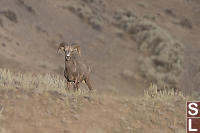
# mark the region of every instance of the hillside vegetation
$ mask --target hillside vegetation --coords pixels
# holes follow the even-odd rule
[[[25,133],[44,132],[53,133],[57,132],[70,133],[75,133],[79,132],[86,133],[145,133],[175,133],[173,132],[181,133],[185,133],[185,113],[184,111],[186,99],[181,92],[167,91],[158,91],[157,85],[152,85],[144,92],[144,96],[134,97],[126,97],[116,93],[105,93],[99,94],[98,91],[90,93],[82,86],[78,92],[65,92],[64,89],[65,88],[64,81],[57,76],[46,74],[48,75],[35,75],[31,73],[24,74],[11,72],[8,70],[2,70],[1,68],[0,73],[0,133],[11,133],[16,132]]]
[[[117,0],[110,1],[106,0],[58,0],[54,1],[44,0],[0,0],[0,67],[22,72],[47,73],[63,75],[64,65],[63,57],[55,52],[60,42],[64,41],[71,42],[79,42],[81,46],[83,60],[92,67],[92,83],[102,92],[115,90],[128,95],[135,95],[142,94],[144,89],[152,82],[157,84],[160,89],[165,88],[183,89],[187,94],[188,88],[195,90],[199,88],[200,75],[199,74],[199,59],[200,55],[198,42],[199,42],[200,25],[199,12],[200,6],[198,0],[171,0],[167,1],[159,0],[154,1],[144,0],[127,0],[123,1]],[[122,87],[126,91],[121,91]]]
[[[200,65],[199,61],[200,55],[200,27],[200,0],[81,0],[0,0],[0,133],[185,133],[185,104],[186,100],[199,100],[200,72]],[[80,90],[75,92],[72,89],[68,92],[65,91],[66,83],[63,75],[64,69],[64,58],[62,54],[57,54],[56,52],[59,45],[63,41],[72,43],[73,42],[80,43],[83,62],[90,66],[91,70],[91,80],[94,92],[89,92],[85,84],[80,84]]]

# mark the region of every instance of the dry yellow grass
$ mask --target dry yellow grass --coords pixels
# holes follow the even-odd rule
[[[88,128],[87,130],[94,129],[86,126],[93,124],[97,130],[118,133],[125,132],[155,133],[159,132],[168,133],[177,131],[181,132],[184,131],[185,125],[184,112],[186,97],[181,92],[177,92],[170,90],[159,91],[157,86],[153,84],[144,92],[144,96],[133,97],[129,96],[122,96],[119,94],[108,94],[104,93],[100,94],[96,93],[91,94],[83,88],[76,92],[65,92],[65,81],[61,78],[57,76],[48,74],[44,75],[23,74],[10,72],[9,70],[1,69],[0,72],[0,92],[1,90],[0,96],[4,102],[0,103],[2,107],[6,107],[4,111],[0,112],[0,124],[3,124],[1,133],[7,130],[5,122],[10,122],[10,118],[6,114],[16,114],[10,117],[17,119],[19,115],[12,108],[13,104],[9,104],[7,103],[15,101],[16,106],[13,108],[18,108],[23,100],[23,106],[28,106],[25,108],[19,108],[20,112],[25,119],[25,123],[29,123],[27,120],[31,122],[32,117],[26,116],[27,112],[31,114],[46,115],[54,121],[60,121],[54,129],[63,129],[63,117],[64,118],[71,123],[70,130],[75,132],[79,131],[78,129]],[[74,126],[79,121],[81,125],[86,125],[81,128]],[[34,111],[36,107],[47,111],[43,112]],[[33,92],[31,95],[23,92]],[[46,129],[41,126],[41,132]],[[29,103],[34,103],[34,106],[30,106]],[[23,119],[19,121],[23,124],[24,123]],[[29,129],[30,127],[26,125],[25,128]],[[13,130],[18,130],[16,126]],[[38,116],[36,120],[41,119]],[[36,131],[37,128],[32,128]],[[106,121],[107,125],[104,125]],[[45,125],[45,123],[41,125]]]
[[[175,99],[179,99],[179,98],[184,100],[185,98],[185,97],[181,91],[176,91],[173,89],[168,90],[164,89],[165,90],[160,91],[157,85],[153,84],[152,83],[148,89],[144,91],[144,94],[145,98],[158,99],[167,99],[165,100],[169,99],[173,99],[171,98]]]
[[[5,69],[1,69],[0,72],[0,80],[1,80],[0,84],[1,88],[8,89],[22,88],[25,89],[37,89],[42,91],[43,90],[55,90],[59,91],[60,89],[65,87],[65,82],[60,77],[51,75],[50,74],[42,75],[35,75],[31,73],[22,74],[20,73],[15,73],[8,71],[10,70]],[[14,87],[16,88],[13,88]]]
[[[60,95],[64,97],[67,96],[67,98],[72,98],[73,96],[73,100],[78,103],[81,98],[86,97],[90,97],[95,95],[95,91],[91,93],[89,93],[88,89],[84,88],[80,88],[79,90],[75,92],[73,90],[73,86],[67,93],[65,89],[66,88],[66,84],[65,79],[64,79],[61,77],[55,75],[47,74],[42,75],[40,74],[37,75],[32,73],[24,73],[26,74],[19,73],[15,73],[10,71],[6,69],[0,69],[0,90],[17,90],[21,89],[25,91],[29,91],[34,92],[38,94],[45,93],[49,93],[57,95]],[[67,101],[70,99],[66,99]]]

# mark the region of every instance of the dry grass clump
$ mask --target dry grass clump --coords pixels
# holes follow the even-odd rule
[[[185,102],[187,99],[181,92],[177,92],[173,90],[172,89],[168,90],[159,91],[158,87],[154,84],[152,84],[148,89],[144,91],[144,97],[118,97],[118,99],[116,100],[112,100],[124,106],[119,109],[126,110],[126,117],[122,117],[119,119],[120,123],[120,128],[118,128],[116,132],[138,132],[138,133],[142,131],[145,132],[152,132],[156,133],[161,131],[159,130],[162,129],[162,132],[167,132],[165,133],[174,132],[179,130],[181,131],[185,129],[185,120],[183,116],[185,115]],[[150,129],[146,127],[155,127],[154,129]]]
[[[100,31],[102,29],[103,21],[102,12],[104,12],[104,6],[105,6],[102,0],[83,0],[85,1],[80,1],[80,2],[75,4],[68,7],[69,10],[77,15],[84,20],[85,20],[95,29]]]
[[[69,96],[72,96],[77,97],[81,95],[87,95],[88,93],[88,91],[86,89],[82,88],[78,89],[80,90],[76,92],[73,92],[73,90],[71,90],[68,92],[65,91],[66,86],[65,79],[63,79],[58,76],[53,75],[49,74],[43,74],[45,75],[38,74],[38,75],[31,73],[24,73],[26,74],[18,73],[13,73],[6,69],[0,69],[0,89],[10,89],[15,90],[21,89],[26,90],[30,90],[38,93],[47,92],[53,95],[60,95],[62,96],[66,94]]]
[[[88,89],[84,88],[81,87],[79,90],[74,92],[72,88],[72,86],[70,91],[65,92],[66,85],[65,80],[57,76],[49,74],[43,74],[45,75],[38,74],[38,75],[30,73],[24,73],[26,74],[19,73],[15,73],[11,72],[8,70],[4,69],[0,69],[0,90],[5,91],[5,90],[18,91],[26,93],[39,94],[44,95],[48,97],[64,100],[67,104],[71,104],[80,105],[86,100],[91,101],[95,100],[96,94],[95,92],[91,93],[90,93]]]
[[[157,86],[154,84],[152,84],[144,93],[144,99],[140,101],[141,106],[138,106],[140,111],[141,109],[143,113],[143,115],[140,114],[140,119],[145,119],[145,123],[147,124],[148,123],[157,126],[161,129],[165,130],[167,132],[174,132],[178,131],[179,132],[185,131],[185,119],[182,117],[180,117],[185,115],[185,103],[187,99],[183,94],[182,92],[175,91],[172,89],[159,91],[158,86]],[[145,113],[147,112],[153,112],[151,113]]]
[[[83,88],[80,88],[79,91],[73,92],[73,90],[66,92],[65,89],[66,85],[64,79],[62,79],[58,76],[56,76],[48,74],[43,75],[39,74],[37,75],[30,73],[23,74],[19,73],[13,73],[6,69],[0,69],[0,89],[3,90],[10,90],[8,89],[15,90],[20,90],[18,89],[30,91],[28,90],[30,90],[37,93],[47,92],[52,95],[56,96],[60,95],[61,96],[66,96],[65,94],[70,97],[71,96],[77,97],[80,96],[84,96],[84,98],[88,99],[92,98],[89,96],[91,96],[87,89]],[[161,91],[159,90],[157,85],[153,84],[148,88],[149,89],[144,91],[144,94],[145,98],[160,98],[179,97],[184,98],[183,94],[181,92],[173,90],[174,89],[169,90],[165,90],[165,89]],[[93,96],[95,96],[95,93],[93,93]],[[0,110],[1,112],[1,107]]]
[[[54,76],[49,74],[41,75],[37,75],[30,73],[23,74],[19,73],[15,73],[11,72],[8,70],[4,69],[0,69],[0,87],[6,89],[15,89],[12,87],[15,87],[17,89],[38,89],[47,90],[45,89],[52,90],[59,90],[65,87],[64,82],[65,81],[61,79],[57,76]]]
[[[145,98],[158,99],[163,99],[161,100],[166,99],[172,99],[170,98],[175,99],[185,99],[185,97],[181,91],[176,91],[173,89],[168,90],[164,89],[161,91],[162,90],[158,89],[158,86],[154,84],[153,85],[152,83],[148,89],[144,91],[144,96]]]
[[[129,33],[136,42],[139,50],[142,54],[141,58],[139,58],[140,68],[142,76],[143,76],[151,82],[157,83],[160,88],[164,86],[167,88],[178,88],[178,78],[182,70],[182,65],[183,59],[182,52],[183,44],[172,38],[169,34],[154,23],[144,18],[140,17],[138,17],[130,11],[121,11],[116,13],[115,17],[116,25],[121,28],[125,31]]]

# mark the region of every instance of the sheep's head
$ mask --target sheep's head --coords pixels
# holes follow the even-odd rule
[[[79,56],[81,54],[80,47],[80,45],[76,43],[68,44],[70,43],[63,42],[59,44],[61,45],[58,47],[57,53],[61,52],[59,51],[64,51],[65,53],[65,60],[68,61],[70,60],[73,52],[78,52]]]

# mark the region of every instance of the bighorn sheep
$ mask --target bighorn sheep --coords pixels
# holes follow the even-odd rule
[[[71,44],[66,42],[62,42],[58,48],[57,54],[58,53],[62,50],[65,54],[65,66],[64,75],[67,80],[67,88],[69,91],[70,85],[70,83],[73,82],[74,84],[74,90],[78,90],[79,86],[78,85],[84,80],[91,92],[92,88],[90,81],[89,74],[91,70],[90,69],[87,65],[82,62],[81,63],[80,54],[81,54],[80,45],[76,44],[77,43],[73,43]]]

